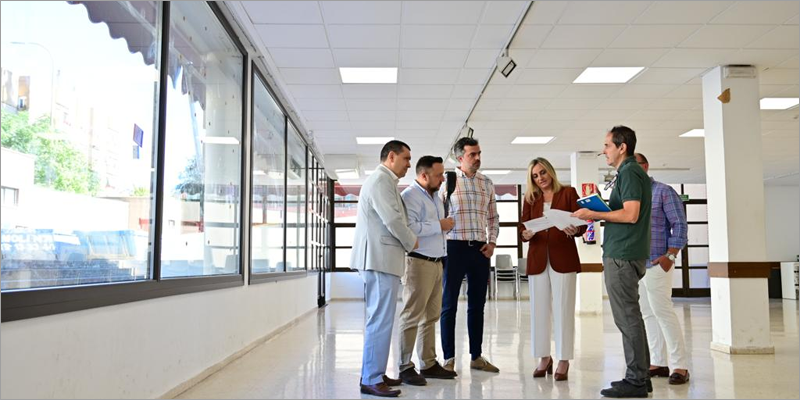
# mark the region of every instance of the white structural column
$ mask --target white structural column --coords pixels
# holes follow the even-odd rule
[[[577,280],[576,311],[578,315],[593,315],[602,313],[603,300],[602,263],[602,251],[601,247],[602,233],[598,222],[594,222],[596,244],[586,244],[581,238],[577,238],[576,242],[582,266],[582,272],[578,274]],[[589,184],[597,185],[599,174],[597,156],[597,152],[573,152],[571,156],[571,182],[577,191],[579,196],[583,196],[583,184]]]
[[[718,66],[703,76],[703,103],[705,138],[705,160],[708,201],[709,257],[712,309],[712,349],[733,354],[745,353],[762,354],[775,352],[770,337],[769,311],[767,281],[771,264],[766,262],[765,220],[758,77],[754,67]]]

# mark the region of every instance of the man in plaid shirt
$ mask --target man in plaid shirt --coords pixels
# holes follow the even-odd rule
[[[444,368],[454,372],[455,366],[455,327],[458,298],[463,279],[466,275],[468,287],[468,302],[467,319],[471,360],[470,368],[491,372],[500,372],[497,368],[482,356],[482,342],[485,306],[490,270],[490,260],[493,255],[499,230],[499,217],[496,204],[494,185],[490,179],[478,172],[481,164],[481,150],[477,139],[465,137],[458,140],[453,148],[460,165],[456,168],[457,184],[448,204],[449,215],[455,220],[454,228],[448,233],[447,250],[448,256],[444,268],[441,325],[442,344],[445,361]],[[447,195],[445,185],[439,191],[444,201]]]
[[[651,361],[649,372],[651,377],[669,377],[669,384],[684,384],[689,380],[688,361],[683,333],[671,299],[674,267],[676,256],[687,243],[688,225],[682,202],[677,193],[672,187],[652,179],[652,201],[650,258],[646,273],[639,288],[639,300],[648,338]],[[646,173],[649,169],[649,162],[643,154],[635,153],[636,160]],[[669,373],[668,359],[673,363],[673,374]]]

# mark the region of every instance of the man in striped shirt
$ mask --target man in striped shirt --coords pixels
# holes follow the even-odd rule
[[[671,299],[674,267],[677,254],[688,243],[688,225],[682,202],[677,193],[672,187],[652,179],[652,200],[650,257],[646,273],[639,288],[639,300],[648,338],[651,361],[649,372],[650,377],[667,377],[670,384],[685,384],[689,379],[688,360],[683,333]],[[636,160],[646,173],[649,169],[649,162],[643,154],[635,153]],[[673,372],[670,376],[668,359],[673,366]]]
[[[444,270],[441,321],[442,344],[445,361],[444,369],[455,371],[455,327],[458,298],[463,279],[466,274],[468,289],[467,295],[468,299],[467,321],[469,338],[469,349],[471,356],[470,368],[491,372],[500,372],[497,368],[482,356],[482,342],[484,318],[484,311],[490,271],[490,260],[494,252],[499,231],[499,217],[496,204],[494,185],[491,180],[477,171],[481,165],[481,150],[477,139],[465,137],[458,140],[454,147],[454,152],[460,164],[456,169],[457,183],[448,205],[449,214],[455,221],[454,227],[448,234],[447,251],[448,255]],[[441,196],[444,201],[447,195],[446,186],[439,190]]]

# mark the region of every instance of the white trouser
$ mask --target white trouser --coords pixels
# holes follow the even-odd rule
[[[659,264],[648,269],[639,286],[640,306],[645,325],[650,351],[651,365],[660,366],[669,366],[668,360],[672,360],[672,369],[688,369],[688,363],[683,332],[673,307],[672,296],[672,286],[674,267],[666,273]]]
[[[553,320],[556,349],[555,358],[559,360],[570,360],[574,358],[576,280],[576,273],[560,273],[553,270],[548,262],[545,271],[539,274],[528,276],[530,294],[532,351],[534,357],[545,357],[551,355],[551,315]]]

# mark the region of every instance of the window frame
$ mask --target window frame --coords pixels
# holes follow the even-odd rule
[[[287,239],[288,221],[284,221],[283,232],[284,241],[283,252],[284,270],[276,272],[262,272],[254,273],[249,258],[250,251],[252,247],[252,215],[251,212],[246,223],[248,231],[247,247],[248,259],[247,263],[248,277],[248,284],[255,284],[292,279],[303,278],[316,271],[308,268],[308,259],[307,255],[304,270],[286,271]],[[306,138],[296,129],[297,125],[290,117],[284,106],[279,102],[275,92],[263,73],[256,63],[252,60],[251,65],[252,70],[250,75],[251,95],[254,91],[255,85],[260,80],[284,116],[284,169],[288,169],[289,156],[288,151],[289,123],[294,126],[299,138],[302,142],[306,153],[313,152],[309,147]],[[252,188],[253,176],[252,167],[245,172],[249,180],[250,195],[248,199],[248,207],[252,207]],[[288,205],[288,171],[284,176],[284,195],[283,202],[285,211]],[[250,114],[249,129],[251,140],[255,133],[252,129],[255,118],[252,105]],[[308,159],[308,155],[306,154],[306,188],[308,188],[308,182],[310,171]],[[310,201],[306,195],[306,225],[308,226],[308,213],[307,208]],[[250,146],[248,157],[253,159],[254,146]],[[254,104],[254,96],[251,96],[251,103]],[[306,240],[308,237],[308,229],[306,229]],[[308,239],[305,244],[308,246]]]
[[[330,249],[331,253],[331,272],[356,272],[347,266],[343,267],[337,266],[336,250],[343,249],[352,249],[352,246],[338,246],[336,243],[336,228],[355,228],[356,223],[348,222],[340,223],[336,222],[334,209],[337,204],[357,204],[359,200],[331,200],[331,210],[330,214],[333,221],[330,225],[331,237]],[[522,198],[519,194],[523,192],[521,185],[515,185],[517,190],[517,194],[516,199],[502,200],[494,199],[498,203],[512,203],[516,204],[517,214],[516,222],[506,221],[508,222],[499,222],[499,227],[512,227],[516,229],[519,226],[521,217]],[[522,242],[518,234],[516,236],[516,244],[512,245],[496,245],[496,248],[511,249],[516,247],[517,253],[517,259],[522,258]],[[333,199],[335,181],[331,181],[331,199]]]
[[[13,193],[13,199],[11,204],[7,204],[4,202],[1,206],[8,207],[17,207],[19,204],[19,189],[14,187],[6,186],[2,186],[2,192],[0,195],[3,201],[5,201],[5,195],[7,191]]]
[[[164,165],[166,137],[169,44],[171,23],[170,2],[158,2],[161,12],[160,24],[158,101],[157,108],[156,151],[155,212],[152,224],[154,237],[151,255],[151,276],[150,280],[73,286],[23,289],[2,292],[2,322],[19,320],[170,296],[243,286],[245,282],[244,271],[245,251],[243,251],[244,207],[239,208],[239,267],[237,273],[223,275],[173,278],[163,279],[161,275],[161,257],[164,202]],[[218,5],[213,2],[204,2],[211,12],[242,56],[242,126],[242,139],[247,133],[247,89],[249,85],[248,67],[250,63],[250,57],[240,38]],[[246,159],[243,139],[240,144],[240,168],[244,171]],[[240,188],[244,188],[246,176],[243,172],[240,176]],[[240,201],[244,202],[244,191],[240,190]]]

